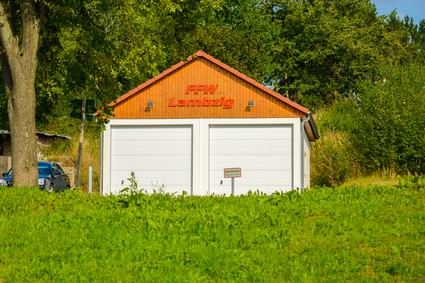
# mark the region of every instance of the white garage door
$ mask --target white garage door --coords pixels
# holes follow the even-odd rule
[[[192,126],[111,126],[111,192],[116,193],[130,185],[129,179],[131,172],[135,173],[139,189],[143,189],[150,193],[157,191],[180,194],[185,191],[191,194],[192,188]]]
[[[292,126],[284,125],[249,125],[245,126],[237,125],[232,126],[210,126],[210,193],[220,195],[224,194],[231,195],[231,178],[224,178],[224,168],[241,168],[242,176],[234,179],[234,192],[236,195],[245,194],[250,191],[259,191],[270,194],[276,191],[288,191],[292,189],[293,185],[293,158],[292,135]]]

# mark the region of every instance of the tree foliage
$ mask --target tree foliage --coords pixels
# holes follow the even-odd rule
[[[99,107],[103,107],[128,89],[156,74],[162,69],[165,59],[164,47],[160,38],[162,24],[160,14],[175,10],[176,6],[170,1],[149,1],[141,3],[137,1],[74,1],[58,4],[51,3],[47,14],[40,55],[43,59],[39,71],[38,89],[39,99],[38,109],[48,109],[38,117],[40,121],[50,116],[67,116],[70,111],[70,103],[73,98],[86,98],[95,99]]]
[[[166,0],[141,2],[136,0],[102,1],[86,1],[77,0],[68,2],[50,2],[46,7],[39,58],[40,64],[37,76],[38,116],[39,125],[43,125],[52,117],[65,117],[70,111],[70,103],[72,99],[85,97],[95,99],[99,107],[103,107],[123,93],[152,77],[198,50],[202,49],[247,74],[259,80],[263,80],[264,74],[270,72],[270,55],[273,30],[268,16],[264,14],[257,1],[231,1],[225,2],[221,0],[195,1],[178,1]]]
[[[169,14],[167,25],[167,30],[164,34],[164,42],[167,52],[168,63],[186,59],[188,55],[201,49],[247,75],[261,81],[271,72],[273,66],[271,53],[273,45],[277,35],[277,27],[271,22],[271,15],[267,14],[261,0],[238,0],[224,1],[220,0],[198,1],[188,0],[190,1],[180,1],[180,9]]]
[[[286,96],[311,108],[315,108],[331,104],[339,97],[350,97],[359,93],[358,83],[366,79],[374,78],[385,61],[389,60],[391,56],[397,56],[398,43],[390,32],[386,32],[383,18],[377,16],[375,6],[368,0],[316,1],[271,1],[275,21],[281,25],[280,37],[275,46],[274,58],[278,65],[274,72],[273,81],[278,91]]]
[[[363,86],[363,94],[356,103],[353,119],[356,124],[351,130],[357,148],[361,149],[363,165],[371,172],[381,171],[385,173],[409,171],[421,173],[425,172],[425,101],[424,66],[412,64],[407,66],[396,64],[385,68],[383,80],[378,82],[365,82]]]
[[[134,0],[60,0],[18,1],[7,1],[8,17],[17,40],[22,43],[24,30],[21,3],[35,3],[40,29],[40,40],[35,81],[37,129],[69,134],[73,129],[78,130],[77,123],[68,117],[73,99],[80,98],[95,99],[99,109],[116,98],[196,51],[201,49],[249,76],[272,87],[283,95],[313,110],[340,105],[333,118],[325,123],[345,133],[359,133],[354,137],[365,165],[371,170],[393,167],[416,171],[425,171],[419,164],[424,158],[419,151],[421,139],[409,131],[408,137],[415,137],[415,142],[402,138],[394,128],[410,130],[416,127],[410,124],[414,119],[406,113],[396,113],[395,100],[421,102],[420,78],[425,64],[425,19],[416,26],[410,17],[399,18],[395,11],[385,16],[378,16],[374,5],[368,0],[346,0],[334,1],[312,0],[150,0],[146,1]],[[0,128],[10,128],[9,118],[5,115],[8,107],[6,89],[0,89]],[[367,133],[378,146],[384,140],[389,148],[378,148],[374,151],[365,146]],[[378,125],[372,113],[381,114],[389,120]],[[2,79],[7,84],[7,68],[3,66]],[[350,109],[357,109],[356,115],[350,113]],[[382,84],[384,79],[393,83]],[[373,158],[370,165],[366,157]],[[393,82],[400,82],[398,89]],[[396,122],[393,114],[401,120]]]
[[[369,79],[379,79],[381,66],[390,61],[408,62],[423,59],[425,20],[416,27],[411,18],[399,19],[394,12],[386,17],[378,17],[374,5],[368,0],[319,1],[259,0],[208,0],[202,1],[186,0],[182,1],[168,0],[152,1],[124,0],[74,1],[44,1],[37,81],[37,119],[42,126],[52,117],[65,117],[70,111],[70,100],[84,97],[96,99],[98,106],[102,107],[120,95],[198,50],[202,49],[244,73],[275,88],[280,93],[312,109],[332,104],[337,98],[359,95],[359,83]]]

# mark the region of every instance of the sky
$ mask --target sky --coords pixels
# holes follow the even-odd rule
[[[396,8],[398,14],[400,18],[404,18],[406,15],[414,19],[415,24],[419,24],[420,20],[425,19],[425,0],[372,0],[370,1],[375,4],[376,8],[377,6],[378,15],[386,15],[390,13]]]

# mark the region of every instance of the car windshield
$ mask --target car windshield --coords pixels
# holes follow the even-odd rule
[[[41,175],[48,175],[52,172],[50,172],[50,168],[48,167],[38,167],[38,174]]]
[[[38,174],[41,175],[50,175],[51,173],[50,167],[38,167]],[[13,172],[11,168],[5,175],[5,177],[12,177],[12,172]]]

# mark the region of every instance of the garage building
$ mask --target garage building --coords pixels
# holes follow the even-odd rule
[[[318,132],[309,110],[273,91],[202,51],[198,51],[186,61],[181,62],[120,97],[110,105],[114,110],[114,117],[110,119],[103,134],[102,175],[102,190],[104,194],[117,193],[130,185],[131,172],[134,172],[139,189],[145,189],[148,193],[161,192],[181,194],[185,191],[190,195],[237,195],[258,191],[270,194],[276,191],[283,192],[310,186],[310,143],[319,138]]]

